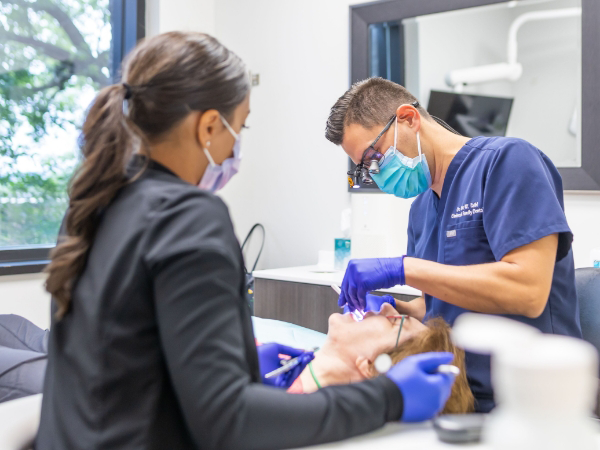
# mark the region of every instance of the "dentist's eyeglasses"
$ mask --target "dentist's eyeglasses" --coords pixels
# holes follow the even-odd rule
[[[364,152],[358,165],[356,165],[355,169],[347,172],[348,180],[350,187],[360,187],[361,184],[371,185],[374,182],[369,173],[379,173],[379,162],[383,159],[384,155],[375,149],[374,147],[385,132],[389,129],[396,119],[396,115],[393,115],[384,128],[370,145]]]
[[[363,153],[360,163],[354,168],[356,169],[347,172],[349,185],[353,188],[358,187],[362,184],[369,185],[373,183],[373,180],[369,174],[378,174],[380,169],[379,164],[385,155],[378,151],[374,147],[382,136],[387,132],[391,125],[395,123],[396,115],[394,114],[383,129],[367,149]],[[415,108],[419,108],[420,104],[416,101],[410,104]],[[444,123],[444,125],[452,131],[456,133],[456,132]],[[434,117],[438,122],[440,120]]]

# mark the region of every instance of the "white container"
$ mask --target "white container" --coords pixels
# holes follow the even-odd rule
[[[317,271],[325,273],[331,272],[335,272],[334,263],[334,259],[335,259],[333,250],[319,250],[318,252]]]
[[[596,425],[591,418],[597,392],[597,357],[595,348],[585,341],[565,336],[538,334],[512,351],[502,351],[493,356],[492,378],[497,406],[489,416],[488,424],[482,436],[495,449],[527,450],[531,449],[560,450],[568,449],[589,450],[596,449]]]
[[[484,441],[496,450],[529,450],[533,449],[556,450],[574,449],[581,450],[597,449],[597,426],[591,418],[597,392],[598,355],[595,347],[585,341],[571,337],[543,334],[532,327],[501,317],[467,313],[458,318],[454,325],[452,337],[456,344],[468,350],[492,355],[492,380],[497,406],[489,415],[483,434]]]

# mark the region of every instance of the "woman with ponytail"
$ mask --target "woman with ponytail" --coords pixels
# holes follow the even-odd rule
[[[249,82],[243,62],[215,39],[204,34],[171,32],[142,41],[127,57],[122,69],[122,83],[103,88],[90,108],[83,127],[82,162],[71,182],[69,206],[48,269],[47,289],[52,295],[52,322],[40,428],[35,449],[272,449],[302,446],[341,439],[376,429],[389,420],[427,419],[441,409],[450,392],[452,376],[430,373],[439,364],[451,360],[447,353],[404,360],[383,376],[346,386],[331,386],[310,395],[292,395],[284,391],[312,358],[312,353],[271,344],[256,348],[248,306],[245,302],[243,260],[225,204],[214,194],[237,172],[240,161],[240,134],[249,111]],[[264,374],[281,363],[282,354],[299,358],[301,365],[287,374],[265,379]]]

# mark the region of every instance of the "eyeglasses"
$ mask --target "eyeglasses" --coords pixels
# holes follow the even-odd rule
[[[374,182],[369,173],[379,174],[379,163],[385,155],[375,149],[374,147],[382,136],[387,132],[391,125],[395,123],[396,115],[394,114],[383,129],[371,144],[364,152],[358,165],[356,165],[355,169],[347,172],[349,185],[353,188],[358,187],[362,184],[370,185]],[[417,109],[419,106],[419,102],[416,101],[410,104]]]
[[[355,169],[347,172],[348,180],[350,187],[360,187],[361,184],[365,184],[369,185],[373,183],[373,179],[369,176],[369,171],[373,162],[377,160],[377,163],[383,159],[384,155],[375,149],[374,147],[382,136],[391,126],[396,118],[395,114],[388,122],[384,128],[375,139],[368,148],[364,151],[360,162],[356,165]],[[379,168],[377,164],[377,168],[373,167],[373,173],[379,173]]]
[[[395,346],[396,348],[398,345],[400,336],[405,320],[408,316],[406,315],[394,315],[390,316],[386,316],[386,318],[393,318],[395,319],[400,318],[401,320]],[[395,321],[394,319],[394,323],[395,325]]]

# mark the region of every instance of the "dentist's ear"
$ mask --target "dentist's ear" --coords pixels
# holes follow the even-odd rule
[[[369,359],[363,356],[358,356],[356,360],[356,366],[359,372],[364,379],[369,379],[375,377],[377,374],[373,366],[373,362]]]
[[[413,105],[409,104],[404,104],[399,106],[396,112],[397,119],[400,126],[403,122],[416,132],[420,130],[421,124],[421,116],[418,110]]]

